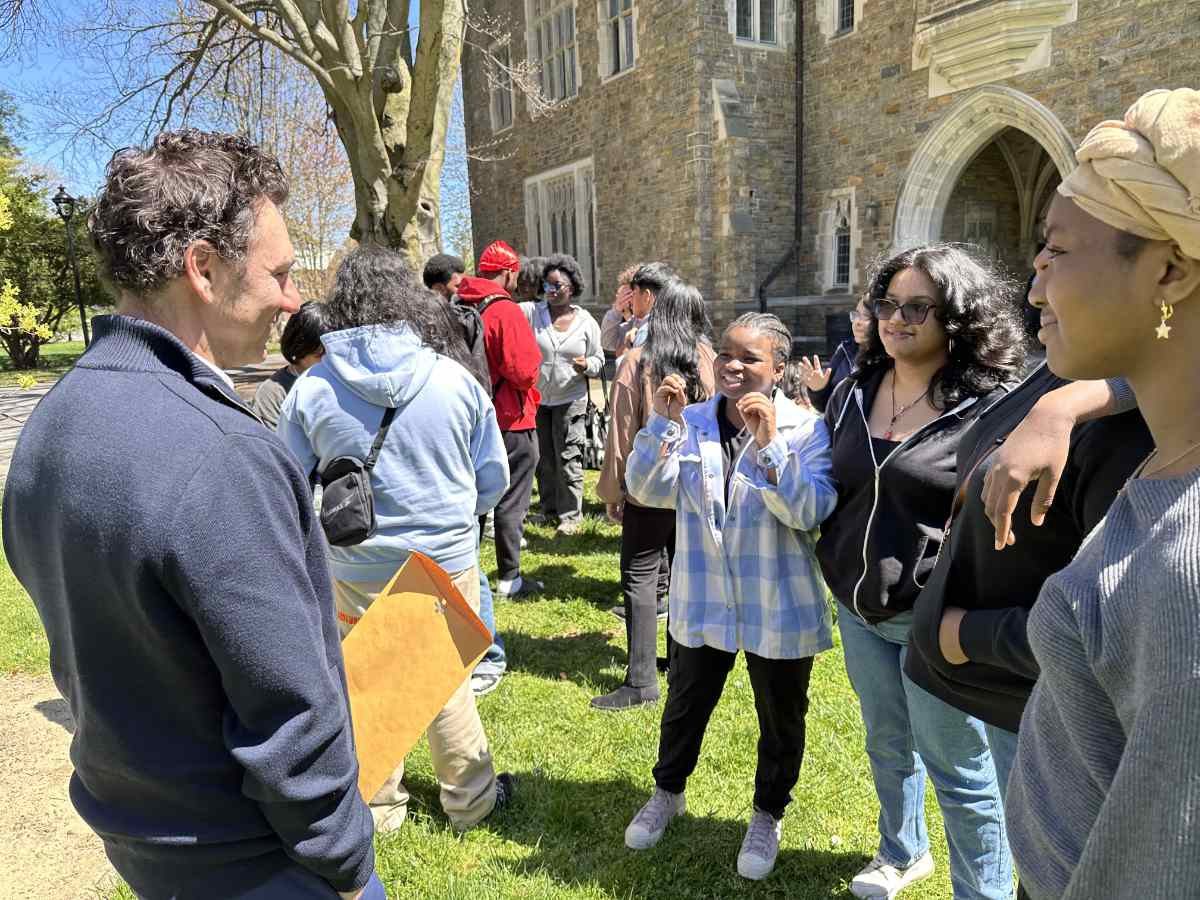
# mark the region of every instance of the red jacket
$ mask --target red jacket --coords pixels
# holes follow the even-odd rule
[[[500,431],[520,431],[534,429],[540,396],[536,388],[542,357],[531,327],[521,309],[499,285],[487,279],[475,277],[463,277],[459,284],[457,294],[459,301],[477,305],[490,300],[481,316],[484,327],[484,346],[493,386],[493,399]]]

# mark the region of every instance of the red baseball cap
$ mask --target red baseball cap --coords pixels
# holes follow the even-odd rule
[[[486,248],[481,255],[477,267],[478,273],[483,274],[507,271],[515,274],[519,273],[520,263],[518,254],[508,245],[502,241],[495,241]]]

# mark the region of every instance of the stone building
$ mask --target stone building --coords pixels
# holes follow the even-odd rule
[[[486,23],[468,36],[463,73],[475,243],[501,238],[530,253],[574,252],[590,275],[592,302],[608,303],[618,271],[633,260],[667,259],[709,298],[717,322],[764,302],[791,322],[800,349],[826,349],[849,331],[844,313],[862,287],[873,259],[891,249],[937,240],[964,242],[1020,279],[1029,273],[1040,219],[1058,181],[1073,166],[1072,146],[1100,119],[1118,116],[1140,93],[1155,87],[1200,87],[1200,0],[771,0],[477,0],[472,13]]]

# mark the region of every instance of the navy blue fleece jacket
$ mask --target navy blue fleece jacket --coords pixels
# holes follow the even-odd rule
[[[357,768],[323,535],[314,514],[304,471],[276,436],[265,428],[210,369],[167,331],[140,320],[112,315],[95,319],[95,343],[31,414],[14,452],[3,504],[3,539],[10,566],[35,601],[49,638],[52,673],[76,720],[70,797],[82,816],[123,861],[119,873],[144,897],[174,896],[180,872],[198,866],[209,876],[246,859],[285,855],[344,892],[366,884],[373,868],[372,819],[356,788]]]

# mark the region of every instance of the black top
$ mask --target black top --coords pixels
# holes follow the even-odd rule
[[[1073,431],[1069,460],[1043,525],[1035,528],[1030,522],[1033,487],[1023,493],[1011,519],[1017,543],[1003,551],[994,551],[995,532],[983,509],[982,484],[995,456],[987,457],[970,476],[962,508],[951,527],[948,543],[917,602],[905,672],[914,682],[947,702],[991,724],[1015,732],[1039,671],[1026,635],[1026,619],[1046,578],[1071,561],[1086,535],[1101,521],[1121,485],[1152,449],[1152,441],[1140,414],[1134,411],[1081,425]],[[1008,436],[1041,396],[1067,383],[1043,366],[993,408],[985,412],[961,441],[957,469],[964,478],[984,453]],[[970,662],[956,667],[946,661],[939,650],[938,628],[946,605],[968,609],[960,630],[960,643]]]
[[[717,416],[724,467],[725,499],[729,502],[729,489],[734,468],[738,455],[752,437],[747,429],[739,429],[729,421],[726,414],[727,398],[721,396],[718,401]]]
[[[830,360],[829,367],[831,371],[830,379],[825,388],[808,391],[810,401],[818,412],[824,412],[831,397],[837,386],[853,372],[859,348],[852,337],[841,342],[835,350]]]
[[[879,369],[865,375],[855,373],[840,384],[826,409],[825,420],[832,439],[832,472],[838,487],[838,505],[822,526],[816,552],[824,576],[834,596],[868,623],[879,623],[911,609],[934,563],[955,488],[957,447],[960,438],[979,411],[1004,394],[1002,387],[986,397],[965,399],[902,441],[885,457],[881,457],[869,432],[868,414],[887,369]]]

